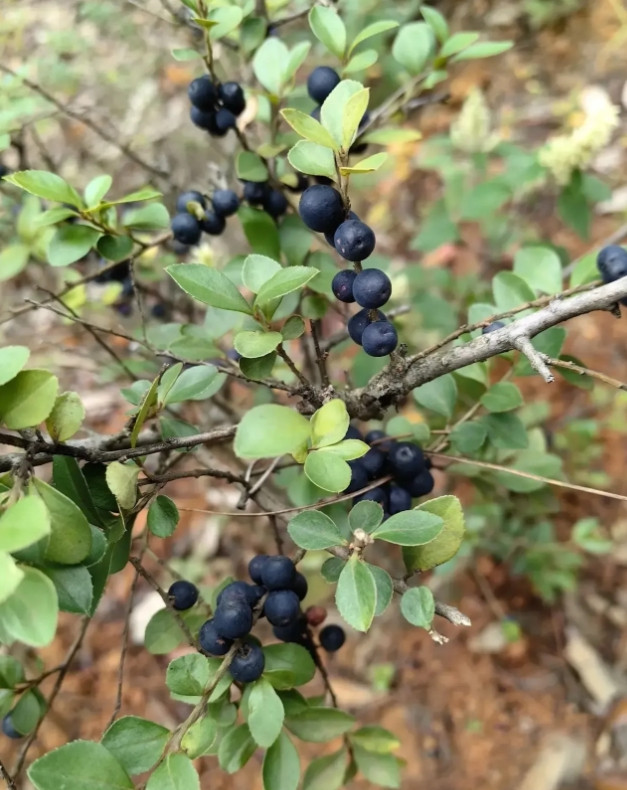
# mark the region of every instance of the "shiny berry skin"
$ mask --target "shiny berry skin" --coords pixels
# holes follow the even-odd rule
[[[387,453],[395,442],[393,438],[386,435],[384,431],[375,429],[368,432],[365,437],[366,443],[372,445],[377,449],[385,453]]]
[[[2,720],[2,730],[3,734],[12,739],[20,739],[24,736],[14,728],[11,713],[7,713]]]
[[[343,439],[355,439],[362,440],[363,438],[361,431],[357,427],[353,425],[349,425],[349,426]]]
[[[215,119],[215,124],[218,130],[222,132],[225,132],[236,126],[236,117],[231,111],[225,108],[221,108],[216,112]]]
[[[219,235],[225,230],[226,222],[223,216],[221,216],[211,209],[208,209],[205,213],[200,225],[202,231],[211,235]]]
[[[338,300],[347,303],[352,303],[356,300],[353,295],[353,284],[356,277],[357,273],[350,269],[346,269],[338,272],[334,277],[331,286],[333,293]]]
[[[217,607],[214,616],[214,622],[216,630],[224,637],[232,640],[240,638],[249,633],[253,625],[253,617],[250,605],[244,600],[235,600],[226,602]]]
[[[229,667],[229,673],[236,682],[247,683],[253,682],[258,679],[262,675],[265,665],[265,658],[260,646],[251,642],[247,642],[237,651]]]
[[[204,75],[193,80],[188,87],[188,96],[193,106],[202,111],[209,111],[213,109],[216,103],[217,98],[217,94],[215,86],[211,79],[208,76]]]
[[[205,198],[199,191],[191,190],[180,194],[176,202],[176,209],[177,213],[184,213],[188,211],[187,204],[191,202],[196,202],[200,204],[202,208],[205,208]]]
[[[306,639],[307,620],[304,615],[300,615],[295,621],[286,626],[273,626],[273,633],[276,638],[284,642],[290,643],[303,643]]]
[[[347,328],[349,335],[353,341],[359,345],[362,345],[362,338],[365,330],[372,322],[370,318],[368,309],[364,308],[350,318],[347,325]],[[386,317],[382,312],[377,310],[377,317],[379,321],[385,321]]]
[[[232,640],[223,637],[217,630],[213,619],[207,621],[201,626],[198,637],[198,641],[201,649],[207,653],[217,656],[221,656],[226,654],[233,644]]]
[[[216,601],[218,606],[239,601],[244,601],[251,607],[255,605],[265,593],[265,589],[257,585],[252,585],[242,581],[237,581],[229,584],[218,594]]]
[[[190,213],[179,213],[174,216],[171,222],[171,229],[175,240],[186,245],[196,245],[199,241],[201,237],[201,230],[199,222]]]
[[[327,242],[330,246],[335,248],[335,240],[334,242],[335,233],[333,232],[331,233],[325,233],[324,235]],[[359,221],[359,217],[351,210],[346,217],[344,221],[352,220]]]
[[[360,464],[358,460],[356,461],[350,461],[349,465],[351,468],[351,480],[349,486],[345,489],[343,493],[353,493],[365,487],[369,481],[368,474],[364,466]]]
[[[362,345],[364,350],[369,356],[376,357],[381,357],[389,354],[394,351],[398,344],[398,336],[395,328],[389,321],[379,321],[373,323],[366,327],[362,335]]]
[[[277,590],[289,590],[292,586],[295,574],[295,568],[293,563],[290,558],[282,555],[277,555],[268,557],[268,558],[263,566],[261,574],[263,586],[272,591]]]
[[[319,66],[312,71],[309,76],[307,82],[307,90],[311,99],[321,105],[333,90],[340,82],[340,75],[333,69],[326,66]]]
[[[609,283],[621,278],[627,276],[627,250],[618,245],[609,245],[600,250],[597,257],[597,266],[604,283]]]
[[[194,125],[204,130],[211,131],[215,128],[215,121],[216,115],[213,110],[205,111],[201,110],[195,106],[192,106],[190,110],[190,119]]]
[[[287,211],[288,205],[287,199],[281,191],[277,189],[270,189],[264,197],[262,204],[264,210],[274,218],[277,218],[283,215]]]
[[[242,113],[246,106],[246,101],[243,89],[239,83],[233,81],[229,81],[218,86],[218,95],[224,107],[237,116]]]
[[[379,503],[386,511],[388,504],[388,494],[383,486],[377,486],[369,491],[354,498],[352,504],[356,504],[361,501],[373,501]]]
[[[496,321],[482,328],[482,334],[487,334],[496,331],[505,327],[507,325],[503,322],[499,321]]]
[[[168,597],[172,600],[172,605],[175,610],[182,611],[189,609],[197,602],[199,594],[198,588],[190,582],[183,580],[178,580],[171,585],[167,592]]]
[[[334,246],[338,253],[344,258],[353,262],[362,261],[369,257],[374,250],[376,242],[375,235],[371,228],[367,225],[359,220],[347,219],[336,230],[334,236]]]
[[[372,309],[378,308],[384,305],[390,299],[392,287],[390,279],[381,269],[371,268],[362,271],[357,274],[353,287],[353,291],[355,299],[360,306],[365,308]]]
[[[308,591],[308,583],[306,577],[301,573],[297,571],[295,574],[291,589],[295,592],[301,602],[306,596]]]
[[[262,584],[262,571],[264,566],[268,559],[268,555],[257,555],[251,559],[248,565],[248,572],[251,579],[257,584]]]
[[[393,484],[389,486],[389,514],[392,515],[411,509],[411,494],[404,488]]]
[[[390,450],[388,456],[388,464],[391,472],[396,479],[401,480],[410,480],[420,474],[425,468],[423,451],[416,445],[405,441],[397,442]]]
[[[339,625],[327,625],[319,632],[319,639],[321,647],[328,652],[335,652],[341,648],[345,642],[346,636],[344,631]]]
[[[263,182],[245,182],[243,195],[245,200],[252,205],[258,205],[262,204],[267,192],[269,188],[267,183]]]
[[[292,590],[281,589],[272,591],[268,595],[264,604],[264,613],[270,623],[275,626],[286,626],[293,622],[298,618],[300,611],[300,601],[296,593]]]
[[[344,219],[345,213],[345,207],[340,193],[331,186],[316,184],[307,188],[301,196],[299,204],[299,212],[304,223],[312,230],[325,233],[334,232]]]
[[[367,472],[369,479],[375,479],[382,474],[385,466],[386,458],[385,454],[380,450],[372,447],[366,454],[358,459]]]
[[[237,195],[233,190],[227,189],[217,189],[212,196],[212,203],[214,211],[216,214],[222,217],[227,217],[236,213],[239,207],[239,199]]]
[[[412,497],[421,497],[431,493],[435,484],[432,474],[425,468],[425,469],[409,481],[401,481],[402,487],[406,488],[406,489]]]

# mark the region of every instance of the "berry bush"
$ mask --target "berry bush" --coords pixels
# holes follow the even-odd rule
[[[0,712],[4,736],[24,741],[16,766],[3,778],[15,789],[24,771],[36,790],[200,789],[196,760],[215,760],[223,771],[234,774],[261,750],[265,790],[338,790],[358,775],[383,788],[401,786],[397,736],[378,726],[363,726],[338,706],[326,666],[352,631],[364,632],[392,606],[427,639],[446,645],[437,622],[470,627],[467,615],[432,594],[428,574],[469,554],[486,525],[504,525],[491,550],[506,557],[532,522],[544,547],[555,539],[536,518],[553,513],[550,486],[567,485],[561,459],[547,446],[540,422],[513,379],[536,375],[549,387],[557,371],[575,386],[622,385],[563,352],[566,322],[582,314],[627,305],[627,251],[613,244],[571,263],[551,244],[509,229],[509,207],[544,189],[565,222],[586,234],[591,205],[604,197],[603,184],[589,172],[590,154],[612,133],[612,109],[571,136],[530,153],[494,140],[481,95],[470,95],[449,135],[426,142],[419,166],[439,173],[447,195],[424,211],[411,247],[423,253],[458,239],[461,222],[477,219],[493,253],[516,241],[515,261],[484,281],[456,282],[443,270],[431,280],[417,262],[391,266],[366,218],[373,185],[394,156],[421,137],[412,104],[444,101],[443,84],[469,60],[500,56],[512,42],[482,40],[472,32],[453,32],[437,8],[412,4],[343,14],[342,4],[183,1],[173,16],[191,32],[195,47],[171,53],[198,66],[187,92],[190,125],[223,164],[174,185],[169,173],[93,123],[90,128],[144,174],[149,184],[128,192],[107,175],[65,178],[53,169],[2,166],[3,236],[0,277],[31,287],[28,304],[13,305],[5,324],[33,309],[48,309],[85,330],[87,338],[112,361],[108,370],[130,412],[121,432],[94,435],[80,396],[60,389],[59,372],[29,365],[31,349],[20,344],[0,347],[0,444],[0,540]],[[181,651],[168,665],[163,682],[190,713],[173,728],[134,714],[114,717],[100,740],[76,740],[31,761],[29,751],[114,575],[128,568],[164,601],[146,627],[145,648],[156,655]],[[166,559],[154,574],[146,562],[152,547],[175,534],[181,513],[163,488],[184,478],[207,477],[240,493],[232,519],[253,514],[271,521],[277,544],[250,558],[247,579],[227,579],[213,590],[181,577]],[[541,594],[549,600],[568,585],[580,562],[577,552],[537,563],[537,548],[520,559]],[[56,638],[59,612],[71,612],[80,622],[74,648],[61,668],[34,670],[33,654]],[[304,560],[314,558],[345,626],[328,622],[326,609],[307,602],[312,572]],[[72,111],[23,74],[2,66],[10,91],[31,91],[73,118]],[[599,553],[609,548],[591,519],[574,526],[575,550]],[[0,131],[1,148],[21,150],[18,111]],[[477,497],[463,506],[452,492],[456,478],[472,478]],[[296,742],[333,743],[304,766]],[[112,307],[118,320],[140,319],[119,331],[101,324]],[[246,388],[246,410],[233,406],[233,385]],[[34,289],[44,274],[57,277],[53,292]],[[48,697],[38,687],[52,673],[60,682]],[[413,402],[420,421],[397,413]],[[222,235],[224,255],[206,251]],[[123,356],[111,341],[127,341]]]

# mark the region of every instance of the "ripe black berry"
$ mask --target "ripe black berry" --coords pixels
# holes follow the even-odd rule
[[[375,429],[368,432],[365,437],[366,444],[374,445],[380,451],[387,453],[394,443],[394,439],[386,435],[384,431]]]
[[[198,637],[199,644],[202,650],[210,654],[217,656],[225,655],[232,646],[232,640],[224,638],[217,630],[213,619],[212,619],[207,621],[201,626]]]
[[[306,596],[308,591],[308,583],[306,578],[301,572],[296,572],[294,578],[291,589],[295,592],[301,602]]]
[[[237,195],[233,190],[227,189],[217,189],[212,196],[212,202],[213,208],[216,214],[222,217],[227,217],[236,213],[239,207],[239,199]]]
[[[229,584],[219,593],[216,600],[217,606],[224,604],[234,603],[238,601],[244,601],[250,606],[254,606],[264,594],[264,588],[241,581],[237,581]]]
[[[262,584],[262,570],[268,559],[268,555],[257,555],[251,559],[248,565],[248,572],[251,579],[257,584]]]
[[[343,646],[346,637],[343,628],[337,625],[327,625],[319,632],[319,639],[321,647],[328,652],[334,652],[338,650]]]
[[[276,626],[286,626],[293,622],[297,619],[300,612],[300,602],[296,593],[291,590],[282,589],[270,592],[265,600],[264,609],[264,613],[270,623]]]
[[[252,205],[258,205],[263,203],[266,194],[269,188],[267,183],[263,182],[252,182],[248,181],[245,182],[243,195],[245,200]]]
[[[321,66],[314,69],[310,74],[307,81],[307,90],[311,98],[319,104],[322,104],[328,96],[340,82],[340,77],[334,69],[326,66]]]
[[[319,122],[321,121],[321,108],[322,107],[318,106],[311,111],[310,116],[311,117],[315,120]]]
[[[349,335],[353,341],[359,345],[362,345],[362,338],[365,328],[372,323],[368,309],[364,308],[350,318],[347,325],[347,328]],[[379,321],[386,321],[386,317],[381,311],[377,310],[377,317]]]
[[[229,673],[236,682],[247,683],[253,682],[259,678],[262,674],[265,666],[265,658],[260,646],[251,642],[246,642],[235,654],[229,668]]]
[[[265,211],[273,217],[277,218],[285,214],[288,207],[288,201],[282,192],[277,189],[270,189],[264,197],[262,205]]]
[[[487,334],[496,331],[505,327],[507,325],[503,322],[499,321],[496,321],[482,328],[482,334]]]
[[[350,269],[346,269],[338,272],[334,277],[331,284],[332,290],[337,299],[346,303],[351,303],[356,302],[353,293],[353,284],[356,277],[357,273]]]
[[[261,570],[262,584],[269,590],[284,590],[288,589],[292,586],[295,574],[295,570],[294,565],[290,558],[282,555],[278,555],[268,557]]]
[[[358,460],[348,462],[351,469],[351,480],[349,486],[345,489],[343,493],[353,493],[365,487],[368,483],[369,478],[365,468],[359,462]]]
[[[627,250],[620,246],[616,245],[609,245],[600,250],[597,257],[597,266],[604,282],[609,283],[621,278],[627,276]]]
[[[384,487],[378,486],[354,498],[352,503],[356,504],[361,501],[373,501],[379,503],[386,511],[388,504],[388,494]]]
[[[295,621],[286,626],[277,626],[273,627],[273,633],[276,638],[284,642],[301,643],[306,639],[307,620],[305,616],[301,614]]]
[[[215,115],[215,125],[220,132],[225,132],[236,126],[236,117],[231,111],[225,108],[220,108]]]
[[[407,482],[401,481],[402,486],[407,490],[412,497],[421,497],[431,493],[434,487],[434,480],[432,474],[426,469],[425,469],[415,477]]]
[[[375,479],[382,473],[385,465],[385,454],[377,448],[371,448],[366,454],[358,459],[360,463],[365,469],[369,479]]]
[[[359,220],[348,219],[339,225],[334,235],[334,244],[335,248],[342,257],[353,262],[362,261],[369,257],[374,250],[376,241],[374,233],[370,227]]]
[[[369,356],[380,357],[390,354],[396,347],[398,343],[398,338],[396,330],[390,322],[386,321],[379,321],[371,324],[365,328],[362,337],[362,345],[364,350]]]
[[[214,108],[217,98],[217,94],[215,86],[212,81],[208,76],[205,75],[193,80],[188,87],[188,96],[193,106],[203,111],[209,111]]]
[[[172,599],[172,605],[174,609],[181,611],[191,608],[198,601],[199,592],[196,586],[190,582],[183,580],[178,580],[173,583],[168,590],[168,597]]]
[[[171,229],[175,240],[187,245],[193,245],[197,244],[201,236],[201,230],[199,222],[190,213],[179,213],[174,216],[171,222]]]
[[[224,231],[226,224],[224,217],[218,214],[210,208],[205,213],[203,219],[200,223],[200,226],[203,231],[211,235],[219,235]]]
[[[22,733],[18,732],[15,728],[12,720],[11,713],[7,713],[2,720],[2,732],[8,737],[12,739],[19,739],[23,737]]]
[[[393,484],[389,486],[389,513],[392,515],[411,509],[411,494],[404,488]]]
[[[410,480],[420,474],[424,469],[424,455],[421,448],[409,442],[396,442],[388,454],[388,463],[392,474],[399,480]]]
[[[207,111],[201,110],[195,106],[190,107],[190,120],[198,127],[208,131],[212,131],[215,130],[215,112],[212,110]]]
[[[353,291],[355,299],[360,306],[370,309],[378,308],[382,306],[389,300],[392,288],[390,279],[381,269],[369,268],[358,273],[353,284]]]
[[[349,426],[343,439],[355,439],[362,440],[363,438],[361,431],[357,427],[353,425],[349,425]]]
[[[334,232],[345,217],[345,207],[340,193],[334,187],[317,184],[307,188],[300,198],[299,211],[304,223],[312,230],[326,233]]]
[[[250,605],[244,600],[233,600],[220,605],[215,609],[214,622],[216,630],[223,636],[229,639],[237,639],[243,637],[251,630],[253,623],[253,617]]]
[[[246,106],[246,102],[243,89],[237,82],[230,81],[221,84],[218,88],[218,95],[224,107],[230,111],[236,116],[242,113]]]
[[[176,202],[176,209],[177,213],[184,213],[188,211],[188,203],[193,202],[197,202],[205,209],[205,198],[199,191],[191,190],[180,194]]]

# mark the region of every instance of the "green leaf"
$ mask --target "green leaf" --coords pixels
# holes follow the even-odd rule
[[[128,194],[119,199],[108,201],[108,205],[114,205],[135,202],[140,202],[155,199],[163,196],[163,193],[151,187],[145,187]]]
[[[596,263],[598,250],[595,250],[594,252],[584,255],[574,263],[574,267],[572,272],[569,286],[572,288],[595,281],[600,277]]]
[[[312,510],[302,512],[292,518],[288,524],[288,533],[296,545],[307,550],[320,550],[344,544],[346,542],[337,526],[330,517],[319,511]]]
[[[149,621],[146,627],[144,638],[144,643],[147,650],[151,653],[157,655],[170,653],[186,640],[185,636],[172,611],[168,609],[163,609],[156,612]]]
[[[271,302],[303,287],[319,273],[318,269],[308,266],[290,266],[278,272],[269,279],[260,289],[255,300],[255,306],[263,307],[267,305]]]
[[[368,107],[370,92],[368,88],[363,88],[352,95],[346,103],[342,118],[342,134],[341,141],[343,149],[348,150],[355,139],[359,127]]]
[[[292,107],[281,110],[281,114],[284,119],[299,135],[312,143],[322,146],[328,149],[336,149],[336,143],[327,130],[316,120],[309,115]]]
[[[17,551],[34,543],[50,533],[50,520],[48,511],[40,497],[27,495],[23,497],[6,509],[0,518],[0,551],[9,552]]]
[[[96,246],[99,253],[105,258],[110,261],[120,261],[126,259],[131,255],[133,248],[133,240],[128,236],[122,236],[104,235],[98,239]]]
[[[349,513],[348,520],[350,528],[353,532],[358,529],[361,529],[368,533],[373,532],[381,523],[383,519],[383,509],[379,503],[368,500],[363,500],[355,505]]]
[[[416,141],[420,139],[421,135],[418,131],[409,129],[391,127],[385,128],[370,130],[360,138],[364,142],[385,145],[396,143],[407,143]]]
[[[365,173],[374,172],[380,168],[385,162],[387,160],[388,154],[384,152],[379,152],[381,153],[374,154],[350,166],[339,168],[342,175]]]
[[[283,340],[281,333],[277,332],[253,331],[243,331],[235,335],[233,342],[234,347],[241,356],[247,358],[257,358],[264,357],[276,349],[276,348]]]
[[[200,780],[197,772],[191,760],[185,755],[179,752],[168,755],[150,777],[146,785],[146,790],[200,790]],[[220,10],[229,10],[225,8]]]
[[[130,209],[124,214],[123,221],[124,227],[141,231],[158,230],[168,228],[170,224],[170,216],[165,206],[160,203],[151,203],[147,205],[136,209]]]
[[[0,604],[8,599],[16,590],[24,577],[24,573],[16,563],[13,557],[4,551],[0,551]]]
[[[350,740],[356,745],[368,751],[380,754],[388,754],[399,748],[401,744],[397,737],[387,730],[382,727],[375,725],[366,725],[350,735]]]
[[[331,453],[346,461],[354,460],[361,457],[367,453],[370,448],[366,443],[360,440],[348,439],[350,440],[344,440],[332,445],[320,448],[320,452]]]
[[[262,677],[249,686],[250,691],[247,700],[248,711],[247,722],[252,736],[258,745],[264,748],[270,747],[278,738],[282,728],[285,713],[282,701],[268,680]]]
[[[36,426],[46,419],[54,407],[59,384],[57,378],[49,372],[42,370],[28,370],[20,372],[9,381],[0,387],[0,421],[8,428],[16,430]]]
[[[324,127],[334,141],[333,148],[338,149],[342,146],[344,134],[344,118],[347,106],[352,96],[364,90],[364,86],[360,82],[353,80],[342,80],[333,90],[324,102],[321,108],[321,120]]]
[[[102,743],[130,775],[142,773],[151,769],[159,760],[170,734],[168,729],[154,722],[135,716],[125,716],[112,724],[105,732],[102,738]]]
[[[281,265],[274,260],[264,255],[252,254],[246,257],[242,269],[242,281],[244,286],[256,294],[263,286],[268,281],[276,274],[282,270]]]
[[[380,20],[380,21],[372,23],[363,28],[355,37],[350,46],[348,55],[350,55],[356,47],[364,41],[375,36],[398,27],[399,23],[393,20]]]
[[[16,659],[11,656],[5,655],[0,657],[0,689],[12,689],[25,680],[24,669],[21,663]]]
[[[392,49],[392,54],[395,60],[401,64],[413,77],[421,73],[433,55],[435,43],[434,34],[430,26],[424,22],[413,22],[403,26],[395,38]]]
[[[493,278],[492,287],[495,303],[499,311],[507,311],[517,307],[524,303],[535,299],[535,294],[522,278],[511,272],[504,271],[499,273]]]
[[[176,61],[185,62],[192,60],[197,59],[202,57],[201,53],[194,49],[189,47],[185,47],[181,48],[172,48],[170,52],[172,56]]]
[[[256,253],[262,254],[274,259],[279,259],[281,254],[279,234],[276,223],[265,211],[242,205],[238,210],[238,216],[241,222],[246,237],[252,249]],[[272,41],[277,39],[269,39],[266,41]],[[242,312],[251,312],[247,310]]]
[[[46,560],[66,565],[73,565],[82,562],[90,553],[92,540],[91,531],[86,516],[72,500],[42,480],[33,477],[31,485],[41,497],[49,513],[50,518],[51,530],[45,553]]]
[[[247,359],[242,357],[239,362],[241,372],[248,378],[252,380],[258,380],[266,378],[271,375],[277,356],[274,351],[266,356],[255,359]]]
[[[278,97],[282,95],[284,84],[285,69],[289,59],[289,51],[287,47],[280,39],[269,36],[257,50],[252,62],[254,74],[261,85],[271,94]]]
[[[46,171],[36,170],[26,170],[13,173],[5,177],[4,180],[38,197],[62,203],[67,203],[77,208],[84,207],[82,201],[76,190],[58,175]]]
[[[308,766],[305,772],[303,780],[303,790],[339,790],[344,784],[344,778],[347,766],[347,750],[343,748],[338,751],[313,760]]]
[[[338,456],[321,450],[309,452],[305,460],[304,471],[309,480],[323,490],[338,493],[345,490],[350,483],[352,473],[348,463]]]
[[[214,24],[209,31],[209,35],[212,41],[215,41],[226,36],[238,27],[243,18],[243,13],[242,9],[234,5],[214,8],[209,13],[209,18]]]
[[[120,507],[126,510],[130,510],[135,504],[137,497],[137,481],[140,469],[133,463],[123,463],[115,461],[107,465],[106,474],[106,481],[110,491],[113,493]]]
[[[175,659],[169,663],[166,673],[166,684],[172,693],[184,697],[202,696],[211,676],[209,660],[204,656],[197,653],[191,653]]]
[[[175,530],[179,520],[179,512],[174,502],[168,497],[164,495],[159,495],[151,504],[148,510],[147,519],[147,524],[149,531],[157,537],[166,538],[171,536]]]
[[[309,23],[313,33],[316,37],[328,50],[339,58],[343,58],[346,47],[347,38],[345,25],[341,18],[334,9],[316,5],[311,10],[309,14]]]
[[[236,158],[236,172],[239,179],[254,182],[267,182],[269,175],[266,164],[260,156],[251,151],[241,151]]]
[[[43,712],[36,691],[28,691],[22,694],[17,703],[11,712],[11,722],[14,728],[19,732],[24,735],[28,734],[34,730]]]
[[[333,180],[337,179],[334,156],[330,146],[325,146],[309,140],[301,140],[294,145],[288,153],[287,158],[291,165],[297,170],[305,174],[325,176]],[[335,147],[334,141],[332,146]]]
[[[56,567],[48,566],[42,569],[53,583],[57,592],[59,607],[61,611],[87,615],[92,612],[93,586],[89,571],[84,566],[68,567]]]
[[[30,253],[29,247],[25,244],[17,243],[16,244],[6,245],[0,253],[0,282],[8,280],[20,273],[26,266],[28,262]]]
[[[165,398],[164,405],[194,400],[204,400],[212,396],[222,384],[224,377],[214,365],[199,365],[185,369],[177,378]]]
[[[454,412],[457,396],[457,387],[454,377],[450,374],[446,374],[413,390],[413,395],[417,404],[447,418],[451,418]]]
[[[305,261],[311,248],[313,237],[311,232],[305,225],[297,214],[292,214],[283,218],[279,227],[279,231],[280,241],[283,253],[287,261],[289,266],[297,266],[302,265]],[[295,174],[288,173],[295,178]],[[310,262],[315,265],[314,261]]]
[[[444,43],[450,34],[448,24],[444,16],[437,10],[428,6],[421,6],[420,11],[425,20],[431,27],[440,43]]]
[[[335,398],[325,404],[315,412],[311,419],[311,431],[312,447],[317,448],[322,447],[339,442],[343,439],[349,427],[350,418],[343,399]]]
[[[63,393],[57,397],[52,411],[46,420],[46,427],[51,437],[55,441],[64,442],[75,434],[80,428],[85,417],[85,409],[79,395],[75,392],[70,391]]]
[[[514,273],[523,279],[536,293],[555,294],[562,290],[562,270],[560,258],[552,248],[539,246],[521,248],[516,254],[514,261]]]
[[[586,390],[590,390],[594,388],[594,379],[588,375],[564,368],[554,368],[567,382],[579,388]],[[584,363],[579,359],[570,355],[561,354],[559,359],[566,362],[571,362],[585,369]]]
[[[157,376],[153,381],[141,400],[138,411],[133,422],[130,438],[130,444],[133,449],[136,445],[141,431],[147,419],[154,414],[158,399],[159,379]]]
[[[528,439],[526,429],[520,418],[516,415],[508,413],[497,413],[485,416],[482,420],[487,429],[490,443],[495,447],[501,449],[525,449],[528,445]]]
[[[368,69],[378,61],[379,53],[374,49],[366,49],[352,56],[342,70],[342,74],[345,75],[355,74]]]
[[[53,463],[53,476],[54,486],[77,505],[85,515],[90,523],[99,526],[104,526],[104,516],[109,519],[109,513],[103,514],[103,510],[108,512],[108,507],[100,508],[96,507],[92,493],[83,472],[78,465],[76,459],[63,456],[55,456]]]
[[[263,675],[271,684],[275,688],[280,690],[289,689],[304,685],[314,677],[316,669],[313,659],[307,650],[299,645],[290,643],[288,644],[275,644],[264,646],[263,651],[265,658],[265,666]]]
[[[24,575],[14,593],[0,605],[0,627],[13,639],[34,647],[43,647],[51,643],[56,631],[58,611],[57,593],[53,584],[40,570],[26,566],[20,566]]]
[[[480,399],[481,404],[490,412],[505,412],[510,411],[519,407],[523,404],[522,394],[516,385],[510,382],[498,382],[491,387]]]
[[[294,715],[287,716],[285,723],[286,727],[297,737],[301,740],[310,742],[323,743],[347,732],[354,724],[355,718],[344,711],[334,708],[313,706],[306,709]]]
[[[28,348],[24,346],[7,346],[0,349],[0,385],[3,385],[12,380],[22,369],[28,360],[30,353]]]
[[[284,83],[288,83],[294,76],[297,71],[304,62],[308,54],[311,47],[311,42],[307,41],[302,41],[297,44],[290,50],[288,60],[284,67],[283,76]]]
[[[245,413],[237,428],[234,445],[235,452],[238,457],[247,459],[276,457],[299,450],[308,439],[310,428],[308,419],[291,408],[275,404],[265,404],[253,408]]]
[[[468,32],[459,32],[452,35],[443,45],[438,55],[443,58],[449,58],[463,50],[468,48],[469,46],[477,41],[479,37],[479,33],[467,31]]]
[[[444,526],[438,537],[430,543],[423,546],[409,547],[403,549],[403,556],[406,567],[409,572],[417,570],[425,571],[442,564],[446,562],[456,554],[462,542],[465,529],[464,517],[460,502],[456,497],[448,495],[430,500],[419,505],[418,510],[439,516],[444,522]]]
[[[230,774],[234,773],[241,769],[248,761],[256,749],[256,744],[251,735],[248,727],[245,723],[229,730],[221,741],[218,752],[218,758],[220,766],[223,770]]]
[[[84,790],[89,787],[95,790],[132,790],[134,786],[127,773],[118,761],[102,744],[86,741],[74,741],[46,754],[34,762],[28,770],[28,776],[37,790]]]
[[[292,315],[285,323],[281,329],[281,334],[284,340],[288,341],[301,337],[305,331],[305,322],[299,315]]]
[[[64,267],[84,257],[96,243],[101,235],[100,231],[87,225],[75,224],[64,224],[57,228],[48,245],[47,252],[48,261],[52,267]]]
[[[434,514],[416,509],[401,512],[391,516],[372,532],[373,538],[404,546],[414,546],[425,545],[435,540],[444,528],[444,523],[442,518]]]
[[[321,568],[321,574],[327,583],[336,583],[346,562],[347,561],[334,557],[329,557],[323,564]]]
[[[381,754],[369,751],[357,746],[354,749],[354,755],[357,766],[359,770],[368,781],[380,786],[388,788],[398,788],[401,786],[400,781],[400,769],[401,761],[393,755],[389,754]]]
[[[403,617],[411,624],[428,630],[431,626],[435,612],[435,603],[433,595],[430,589],[424,586],[411,588],[404,593],[402,597],[400,606]]]
[[[265,754],[262,771],[264,790],[296,790],[299,784],[300,776],[300,762],[297,751],[288,736],[282,732],[274,743]]]
[[[356,630],[367,632],[373,619],[376,607],[376,586],[374,578],[368,566],[358,559],[356,555],[352,555],[342,570],[338,580],[336,592],[336,604],[343,619]]]
[[[459,54],[452,58],[453,62],[465,60],[486,58],[501,54],[507,51],[513,47],[514,42],[510,41],[503,41],[501,42],[479,42],[472,45]]]
[[[104,174],[91,179],[85,188],[84,193],[85,202],[88,208],[94,207],[100,204],[102,200],[111,187],[113,180],[110,175]]]
[[[173,264],[165,268],[167,272],[184,291],[202,303],[215,307],[250,314],[252,313],[251,308],[232,282],[222,273],[205,265],[189,263],[190,264]]]
[[[469,422],[467,423],[462,423],[454,428],[449,437],[452,445],[455,451],[465,455],[474,453],[482,447],[487,437],[487,428],[482,422]]]
[[[218,736],[218,723],[210,714],[197,719],[185,733],[181,741],[182,748],[191,759],[195,759],[206,754],[215,754],[214,748],[216,744]]]
[[[394,591],[392,579],[390,575],[382,568],[368,563],[368,567],[375,581],[377,598],[375,613],[375,617],[380,615],[386,610],[392,599]]]

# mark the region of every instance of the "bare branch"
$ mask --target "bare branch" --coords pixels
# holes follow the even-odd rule
[[[542,354],[542,357],[548,366],[566,369],[584,376],[588,376],[596,379],[617,389],[627,391],[627,384],[620,381],[595,370],[583,367],[573,362],[566,360],[552,358]]]
[[[512,339],[514,347],[522,353],[528,360],[532,368],[542,376],[546,383],[554,383],[554,377],[550,371],[541,354],[535,348],[528,337],[524,336],[520,336]]]

